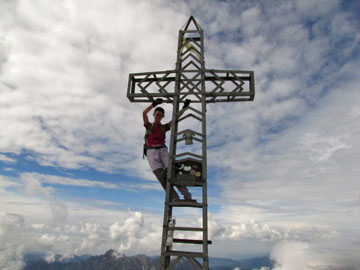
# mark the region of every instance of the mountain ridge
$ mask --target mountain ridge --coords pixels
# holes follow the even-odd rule
[[[63,260],[61,255],[55,256],[55,261],[50,263],[48,262],[39,253],[33,256],[29,255],[25,256],[25,260],[26,262],[24,270],[159,270],[160,261],[158,256],[152,257],[141,254],[133,256],[127,256],[112,249],[110,249],[102,255],[90,255],[76,256]],[[249,270],[260,269],[263,267],[272,267],[272,263],[268,256],[264,256],[260,257],[257,257],[239,260],[235,260],[222,258],[209,257],[210,270],[232,270],[238,267],[242,270]],[[192,266],[189,261],[183,260],[175,266],[175,270],[190,270]]]

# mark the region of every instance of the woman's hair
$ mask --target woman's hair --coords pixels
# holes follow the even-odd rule
[[[156,107],[154,113],[157,111],[164,113],[162,114],[165,115],[165,112],[163,108],[161,107]]]

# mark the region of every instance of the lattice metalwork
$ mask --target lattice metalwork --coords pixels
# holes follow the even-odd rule
[[[199,70],[187,70],[187,74],[181,74],[180,80],[182,80],[180,91],[183,95],[181,101],[185,100],[189,94],[197,97],[192,101],[196,103],[201,103],[201,95],[204,94],[206,98],[206,103],[223,102],[250,101],[254,100],[255,93],[254,80],[254,71],[222,70],[204,69],[204,76],[206,92],[204,93],[201,92],[201,83],[203,83],[202,74]],[[133,73],[129,75],[128,98],[133,102],[152,102],[153,99],[160,97],[165,98],[165,102],[169,103],[173,103],[173,98],[176,92],[170,92],[166,89],[174,88],[176,77],[176,70],[171,71],[139,73]]]

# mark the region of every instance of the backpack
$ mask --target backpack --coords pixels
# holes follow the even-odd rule
[[[146,143],[147,139],[149,136],[153,128],[153,124],[151,123],[149,123],[149,128],[147,129],[146,130],[144,137],[143,155],[143,159],[146,155],[147,157],[147,148]],[[165,130],[165,125],[162,125],[161,123],[161,129],[164,137],[165,137],[166,129]]]

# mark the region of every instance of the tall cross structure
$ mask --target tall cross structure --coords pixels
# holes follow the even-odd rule
[[[164,102],[173,104],[169,158],[164,213],[160,263],[160,270],[172,270],[183,259],[187,259],[194,269],[209,270],[208,246],[212,242],[208,240],[207,167],[206,120],[206,103],[251,101],[255,99],[254,71],[205,69],[203,31],[192,15],[179,32],[176,68],[172,70],[129,74],[127,97],[132,102],[152,103],[156,98],[162,98]],[[201,198],[195,202],[182,200],[170,201],[170,189],[174,187],[185,186],[195,190],[201,189],[198,193]],[[193,221],[186,220],[182,222],[179,217],[174,215],[174,211],[180,211],[180,217],[188,207],[200,209],[199,218]],[[191,99],[191,105],[185,109],[182,117],[177,118],[180,105],[187,99]]]

